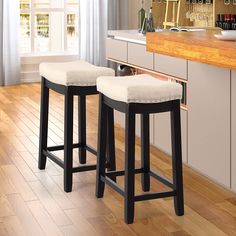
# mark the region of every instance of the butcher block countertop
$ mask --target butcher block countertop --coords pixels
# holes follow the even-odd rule
[[[217,31],[208,31],[204,32],[169,32],[147,33],[146,43],[147,41],[147,51],[163,54],[171,56],[199,62],[221,67],[232,69],[236,69],[236,41],[221,41],[215,38],[214,35]]]

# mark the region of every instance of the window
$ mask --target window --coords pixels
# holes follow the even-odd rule
[[[20,0],[20,7],[21,11],[20,14],[21,50],[21,54],[30,53],[45,53],[74,52],[78,53],[78,0]]]

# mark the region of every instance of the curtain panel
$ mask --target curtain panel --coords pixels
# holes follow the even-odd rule
[[[20,83],[20,65],[19,44],[19,28],[20,22],[19,18],[20,18],[19,0],[0,0],[0,85],[14,85]]]
[[[0,86],[3,85],[3,80],[4,76],[3,69],[3,0],[0,0]]]
[[[3,0],[0,0],[0,86],[3,85]]]
[[[80,12],[79,33],[80,37],[79,44],[79,51],[81,59],[85,60],[93,64],[100,66],[107,66],[107,63],[105,55],[105,44],[108,30],[124,29],[128,29],[128,1],[126,0],[80,0],[79,4],[80,8]]]

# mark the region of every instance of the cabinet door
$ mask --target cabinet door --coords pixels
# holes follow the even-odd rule
[[[236,192],[236,71],[232,71],[231,82],[231,139],[232,137],[231,142],[231,186],[232,190]]]
[[[162,151],[169,155],[172,155],[171,146],[171,129],[170,116],[170,112],[166,113],[161,113],[154,115],[154,146],[155,146]],[[181,125],[182,145],[182,158],[184,163],[187,163],[187,111],[181,109]]]
[[[188,157],[188,164],[226,187],[230,187],[230,70],[225,69],[204,64],[193,62],[189,62],[188,75]]]

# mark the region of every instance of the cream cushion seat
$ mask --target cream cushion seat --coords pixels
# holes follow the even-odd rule
[[[143,74],[141,75],[130,76],[122,77],[99,77],[97,80],[97,90],[106,96],[114,100],[123,102],[128,103],[157,103],[174,100],[181,99],[182,97],[182,86],[178,83],[160,80],[151,76],[147,74]]]
[[[115,74],[114,70],[109,68],[95,66],[87,62],[80,60],[78,61],[67,62],[61,63],[41,63],[39,67],[39,71],[41,76],[54,83],[63,85],[68,86],[95,86],[97,77],[102,76],[114,76]]]

